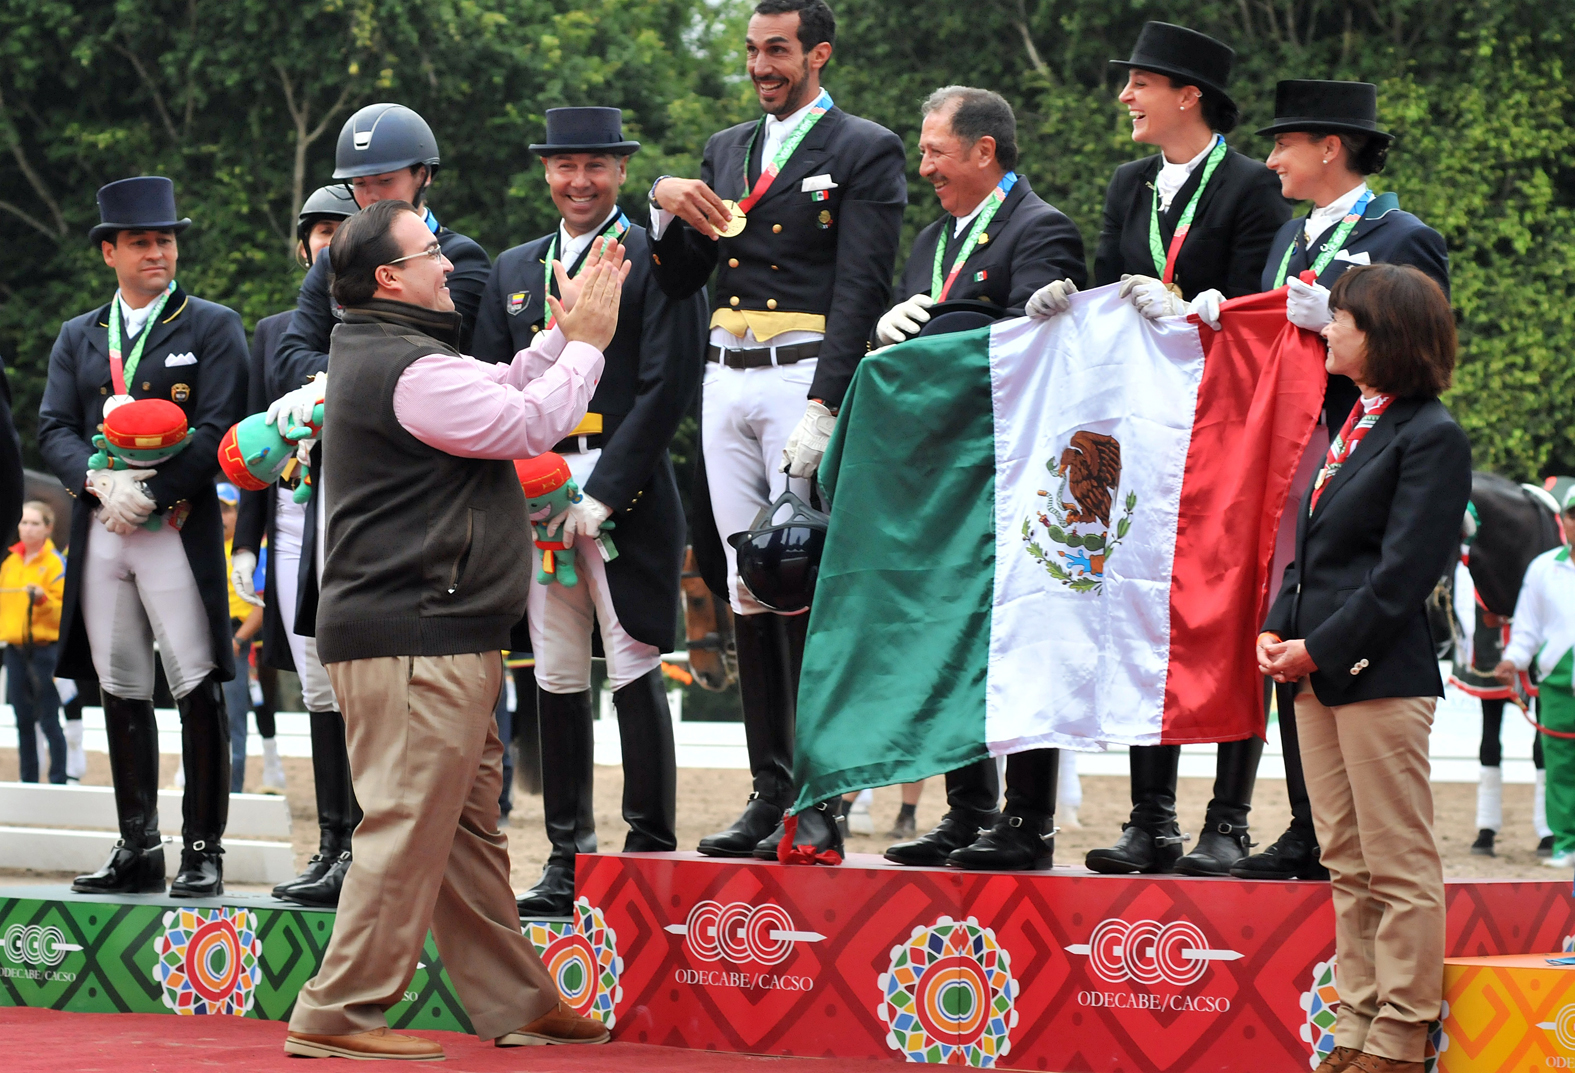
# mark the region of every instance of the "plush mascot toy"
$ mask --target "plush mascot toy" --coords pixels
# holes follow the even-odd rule
[[[555,580],[566,586],[577,585],[578,577],[575,568],[575,550],[572,543],[565,543],[560,536],[554,538],[548,532],[548,522],[568,509],[571,504],[581,502],[582,496],[566,461],[557,453],[549,452],[530,459],[516,460],[514,464],[526,498],[527,516],[534,517],[545,509],[541,520],[533,522],[536,547],[542,550],[542,563],[536,580],[545,585]],[[604,561],[611,561],[618,554],[609,536],[599,534],[596,539]],[[609,521],[602,524],[604,531],[615,524]]]
[[[297,457],[300,441],[317,437],[323,426],[323,405],[317,404],[310,424],[292,426],[286,435],[281,435],[264,413],[250,415],[230,428],[222,439],[218,451],[219,466],[228,479],[238,487],[254,491],[263,490],[283,475],[293,457]],[[304,504],[311,495],[311,478],[304,459],[299,459],[303,477],[292,495],[295,502]]]
[[[88,460],[88,470],[150,469],[180,453],[187,446],[192,435],[184,411],[173,402],[160,399],[128,400],[105,408],[102,432],[94,436],[93,443],[97,449]],[[160,527],[160,519],[155,515],[143,527],[153,532]]]

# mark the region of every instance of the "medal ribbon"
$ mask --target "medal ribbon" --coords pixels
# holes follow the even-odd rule
[[[129,360],[123,366],[120,307],[121,301],[119,294],[112,300],[109,316],[107,344],[114,394],[124,396],[129,395],[127,387],[128,379],[134,378],[141,359],[145,343],[168,300],[176,288],[176,282],[172,279],[163,293],[156,300],[133,346]]]
[[[943,227],[938,237],[933,264],[931,298],[937,302],[944,301],[961,269],[976,247],[981,236],[1014,186],[1018,178],[1014,172],[1008,172],[989,196],[973,222],[956,256],[949,273],[943,283],[942,276],[949,227]]]
[[[1393,396],[1378,396],[1378,402],[1369,410],[1364,410],[1361,399],[1356,403],[1337,436],[1331,441],[1324,464],[1316,478],[1309,504],[1309,516],[1313,512],[1324,488],[1337,474],[1356,446],[1377,422],[1393,400]]]
[[[1327,267],[1344,244],[1350,233],[1363,216],[1366,208],[1373,197],[1372,191],[1367,189],[1335,228],[1328,240],[1321,246],[1319,255],[1311,267],[1312,279],[1307,282],[1315,281]],[[1289,263],[1298,243],[1294,239],[1286,250],[1277,271],[1272,289],[1277,289],[1286,283]]]
[[[1217,134],[1214,147],[1206,159],[1202,176],[1198,186],[1183,211],[1167,250],[1160,237],[1159,212],[1160,195],[1156,185],[1151,204],[1151,223],[1149,239],[1151,253],[1156,271],[1160,273],[1161,281],[1168,285],[1172,283],[1177,258],[1202,196],[1214,171],[1226,155],[1228,148],[1222,136]]]
[[[555,229],[544,260],[545,269],[544,290],[545,326],[548,331],[554,326],[555,320],[550,304],[546,302],[546,296],[550,294],[553,281],[552,261],[556,258],[558,233]],[[621,211],[593,241],[592,245],[609,238],[619,239],[628,230],[630,223],[626,215]],[[583,266],[583,260],[579,268],[569,273],[570,278],[576,278]]]
[[[823,88],[809,110],[783,142],[772,160],[763,166],[760,174],[748,196],[737,202],[741,213],[747,214],[771,186],[781,170],[813,127],[834,105],[831,96]],[[755,140],[764,127],[768,117],[762,116],[750,138],[744,158],[744,187],[749,188],[747,171]]]

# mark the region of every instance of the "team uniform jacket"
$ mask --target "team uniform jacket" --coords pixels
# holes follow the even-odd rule
[[[1336,255],[1319,276],[1316,283],[1330,289],[1343,273],[1358,263],[1408,264],[1418,268],[1438,282],[1447,297],[1450,293],[1448,249],[1442,236],[1415,216],[1400,209],[1395,193],[1376,194]],[[1317,237],[1310,252],[1304,238],[1305,217],[1298,217],[1284,224],[1274,236],[1260,280],[1259,290],[1271,290],[1286,248],[1295,242],[1285,278],[1293,278],[1313,265],[1323,241],[1332,234],[1333,226]],[[1338,431],[1361,395],[1349,377],[1331,375],[1326,393],[1325,422],[1329,428]]]
[[[248,376],[246,340],[239,315],[230,308],[190,296],[178,286],[157,322],[150,321],[142,330],[150,334],[128,392],[134,399],[163,398],[182,406],[194,435],[184,451],[157,466],[157,474],[147,482],[159,516],[169,525],[169,509],[182,500],[191,506],[180,535],[208,616],[214,661],[221,681],[234,676],[222,523],[214,481],[219,471],[216,448],[227,429],[245,415]],[[112,392],[107,342],[109,303],[64,323],[53,347],[39,421],[39,448],[52,472],[74,497],[70,547],[78,552],[68,557],[58,676],[95,680],[87,633],[78,613],[83,557],[96,499],[84,492],[88,457],[95,451],[91,441],[102,420],[102,405]],[[124,343],[128,355],[135,338]]]
[[[700,378],[707,314],[703,291],[678,300],[665,294],[654,279],[646,229],[632,224],[622,238],[632,268],[623,286],[617,333],[604,352],[605,367],[589,410],[603,416],[603,433],[588,438],[588,445],[602,451],[583,492],[613,508],[611,536],[620,554],[605,566],[618,619],[632,638],[668,652],[673,647],[685,537],[684,516],[667,448],[693,398]],[[544,295],[545,257],[552,234],[503,252],[482,295],[472,346],[473,356],[485,361],[508,362],[543,328],[547,309]],[[523,621],[514,635],[520,651],[530,648]],[[568,269],[577,271],[592,247],[588,246]]]
[[[1021,315],[1030,295],[1055,280],[1069,279],[1081,289],[1087,286],[1087,270],[1082,238],[1074,222],[1033,192],[1026,177],[1020,175],[961,269],[947,296],[947,300],[972,299],[1000,306],[1013,315]],[[935,249],[944,232],[947,245],[942,280],[952,267],[952,259],[967,233],[954,235],[956,218],[947,213],[918,234],[896,291],[895,299],[901,302],[917,294],[931,294]]]
[[[713,308],[819,314],[827,318],[815,375],[807,396],[820,399],[833,408],[839,405],[880,315],[890,306],[892,278],[907,190],[903,142],[889,130],[833,106],[807,134],[763,198],[752,207],[743,233],[714,241],[675,218],[652,245],[655,279],[669,295],[682,298],[698,292],[716,270]],[[745,153],[757,123],[749,121],[713,135],[706,145],[700,177],[722,199],[740,200],[747,195]],[[801,187],[806,179],[827,175],[836,184],[821,201]],[[760,137],[747,163],[749,188],[760,175],[764,139]]]
[[[294,311],[288,310],[259,320],[253,331],[249,365],[247,414],[264,412],[273,400],[267,396],[267,370],[274,360],[280,339],[290,324]],[[259,552],[265,534],[270,550],[276,546],[275,512],[277,484],[260,491],[241,490],[233,548]],[[265,565],[263,624],[259,635],[262,643],[261,660],[263,664],[281,670],[297,671],[277,603],[275,582],[276,556],[268,554]],[[311,561],[303,556],[299,564],[303,583],[311,573]],[[311,512],[307,524],[315,526],[315,512]]]
[[[1265,259],[1277,231],[1290,218],[1291,205],[1281,196],[1279,178],[1261,162],[1228,149],[1205,190],[1179,254],[1173,279],[1189,302],[1200,292],[1215,287],[1229,299],[1258,292]],[[1159,277],[1149,245],[1154,182],[1161,168],[1162,153],[1118,167],[1108,188],[1095,261],[1095,286],[1117,283],[1125,273]],[[1200,182],[1206,165],[1200,161],[1165,210],[1158,213],[1162,247],[1167,249],[1181,216]]]
[[[1395,399],[1324,489],[1315,512],[1308,518],[1311,483],[1297,508],[1296,552],[1264,628],[1287,640],[1301,637],[1318,668],[1309,678],[1320,703],[1331,706],[1390,697],[1443,696],[1443,690],[1425,606],[1426,598],[1458,554],[1460,521],[1471,493],[1471,450],[1466,436],[1439,400]]]

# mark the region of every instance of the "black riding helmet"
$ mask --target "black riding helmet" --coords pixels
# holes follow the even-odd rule
[[[304,202],[297,217],[296,235],[299,243],[304,244],[313,226],[319,221],[332,219],[341,221],[354,215],[360,210],[349,190],[342,185],[318,187]]]
[[[727,541],[736,549],[739,578],[754,598],[766,607],[779,612],[801,611],[809,606],[814,590],[825,545],[829,514],[808,505],[790,491],[784,491],[776,500],[761,511],[748,531],[732,534]],[[790,513],[778,520],[784,506]]]
[[[342,127],[336,147],[334,179],[345,180],[390,172],[416,165],[425,165],[434,173],[440,162],[438,147],[431,128],[419,114],[405,106],[393,103],[378,103],[363,107],[351,116]]]

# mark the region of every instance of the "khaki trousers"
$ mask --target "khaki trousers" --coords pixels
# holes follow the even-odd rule
[[[1336,923],[1337,985],[1341,1003],[1335,1027],[1335,1043],[1399,1061],[1422,1062],[1429,1023],[1440,1018],[1446,916],[1441,861],[1434,834],[1428,746],[1436,699],[1429,697],[1390,698],[1330,707],[1321,704],[1304,679],[1295,700],[1300,747],[1323,864],[1330,870]]]
[[[435,657],[384,657],[327,664],[327,672],[343,711],[353,786],[365,815],[354,835],[354,861],[344,884],[329,946],[316,976],[301,991],[290,1021],[291,1030],[315,1034],[346,1034],[386,1027],[385,1011],[400,1001],[413,976],[429,926],[444,965],[480,1039],[497,1038],[553,1010],[559,1000],[557,988],[521,928],[512,887],[506,837],[498,829],[502,747],[492,713],[503,681],[500,652]]]

